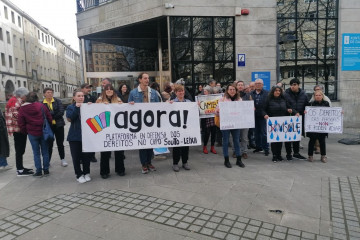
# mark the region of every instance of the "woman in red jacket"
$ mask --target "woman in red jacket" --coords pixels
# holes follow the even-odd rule
[[[42,103],[38,102],[38,95],[34,92],[30,92],[26,97],[26,101],[19,110],[18,118],[18,122],[20,129],[21,133],[27,134],[32,147],[34,158],[34,162],[36,169],[36,171],[33,176],[40,177],[43,175],[42,170],[46,177],[49,173],[49,160],[48,145],[46,141],[43,136],[43,125],[44,121],[43,112],[45,113],[46,119],[50,124],[52,121],[51,115],[48,110]],[[40,147],[43,160],[43,164],[41,163],[40,152]]]

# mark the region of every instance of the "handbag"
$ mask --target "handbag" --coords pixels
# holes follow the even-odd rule
[[[43,132],[43,137],[45,141],[52,140],[54,139],[54,134],[48,121],[45,114],[43,107],[41,105],[41,108],[43,116],[43,130],[42,128]]]
[[[216,126],[220,128],[220,116],[215,115],[214,119],[215,123]]]

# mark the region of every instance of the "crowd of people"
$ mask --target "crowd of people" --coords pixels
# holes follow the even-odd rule
[[[9,145],[8,136],[13,136],[16,162],[16,172],[18,176],[27,176],[31,175],[38,177],[49,175],[50,162],[53,156],[53,142],[56,141],[61,167],[68,167],[64,148],[65,132],[64,127],[67,121],[71,124],[66,139],[69,143],[72,161],[76,178],[79,183],[91,182],[90,171],[90,162],[96,162],[95,153],[82,152],[82,144],[80,108],[82,104],[128,104],[163,102],[190,102],[195,100],[185,87],[185,81],[180,79],[174,83],[165,84],[164,91],[160,93],[160,86],[156,83],[151,83],[147,73],[141,73],[138,78],[138,84],[132,91],[127,84],[121,84],[118,90],[114,89],[111,79],[106,78],[101,81],[102,93],[96,97],[92,95],[92,85],[85,83],[73,92],[73,102],[65,110],[61,101],[53,96],[54,92],[53,88],[44,88],[43,93],[44,99],[40,102],[37,93],[29,91],[25,88],[18,88],[8,102],[5,109],[5,117],[0,113],[0,169],[10,169],[6,159],[9,155]],[[232,157],[236,159],[236,166],[244,168],[243,160],[249,158],[247,151],[252,148],[254,153],[262,153],[267,157],[271,152],[273,163],[284,160],[281,154],[282,148],[282,142],[268,144],[266,122],[269,117],[300,115],[304,118],[305,106],[316,106],[327,107],[331,106],[331,102],[324,94],[320,85],[315,86],[313,95],[310,101],[304,90],[300,89],[300,83],[298,79],[291,79],[289,88],[284,90],[281,84],[272,87],[270,91],[265,90],[263,80],[258,79],[248,85],[241,81],[235,81],[224,88],[211,78],[206,85],[199,85],[195,95],[223,94],[219,102],[244,101],[254,101],[255,129],[236,129],[220,130],[216,123],[215,118],[219,116],[220,110],[218,105],[215,112],[215,116],[200,119],[202,138],[202,154],[218,154],[216,146],[222,147],[225,167],[231,168],[229,148],[233,150]],[[307,158],[300,154],[300,141],[285,142],[286,160],[290,161],[295,158],[314,162],[313,154],[321,153],[321,162],[327,162],[325,138],[328,134],[320,133],[306,133],[310,139]],[[183,169],[190,170],[188,145],[172,148],[173,163],[172,168],[175,172],[180,171],[179,163],[181,158]],[[141,172],[145,174],[156,169],[152,162],[154,156],[153,149],[139,149],[139,156],[141,167]],[[110,164],[111,152],[100,152],[100,175],[104,180],[110,177]],[[120,176],[125,176],[125,154],[124,150],[114,151],[115,163],[115,172]],[[23,164],[23,158],[28,137],[33,151],[35,169],[25,168]],[[46,140],[43,135],[44,124],[47,120],[54,135],[54,139]],[[210,151],[208,151],[208,143],[210,139]],[[232,136],[232,142],[228,141]]]

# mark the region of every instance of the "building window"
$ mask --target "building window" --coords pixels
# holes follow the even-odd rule
[[[12,21],[15,25],[15,15],[13,11],[11,11],[11,15]]]
[[[309,49],[304,49],[304,54],[303,52],[304,58],[306,58],[316,57],[316,48],[307,48]]]
[[[21,23],[21,18],[22,17],[18,16],[18,25],[21,29],[22,24]]]
[[[8,19],[8,11],[6,6],[4,6],[4,14],[6,19]]]
[[[13,38],[13,44],[15,48],[17,45],[16,36],[14,33]]]
[[[3,66],[7,67],[6,66],[5,54],[3,53],[1,53],[1,58],[2,66]]]
[[[317,2],[317,0],[304,0],[304,3],[312,3]]]
[[[327,47],[325,51],[325,48],[322,48],[322,55],[325,56],[323,55],[330,56],[335,56],[335,47]]]
[[[11,44],[10,34],[7,30],[6,32],[7,38],[7,43],[10,44]]]
[[[12,68],[13,68],[12,56],[9,55],[9,67]]]
[[[0,30],[0,40],[3,41],[3,32],[1,27]]]

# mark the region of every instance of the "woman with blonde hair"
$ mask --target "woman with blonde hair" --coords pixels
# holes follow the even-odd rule
[[[101,95],[97,100],[96,103],[113,104],[120,104],[124,103],[120,99],[115,92],[114,88],[111,84],[107,84],[106,86],[105,84],[103,91]],[[111,150],[106,152],[101,152],[100,167],[100,174],[103,179],[107,179],[110,175],[110,171],[109,162],[111,154]],[[120,176],[124,176],[125,174],[124,160],[125,156],[124,155],[124,151],[114,151],[115,153],[115,172]]]

